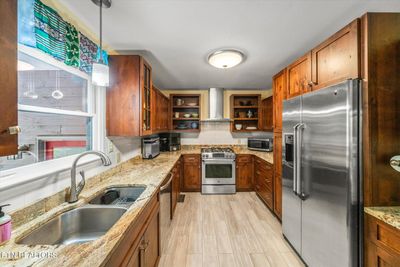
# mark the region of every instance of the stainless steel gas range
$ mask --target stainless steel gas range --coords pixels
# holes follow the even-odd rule
[[[230,148],[211,147],[209,148],[201,148],[202,166],[202,194],[232,194],[236,193],[236,184],[235,161],[236,156],[233,150]]]

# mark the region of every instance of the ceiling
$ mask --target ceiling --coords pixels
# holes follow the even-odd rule
[[[368,11],[383,11],[400,12],[400,0],[395,0],[240,0],[113,0],[112,7],[104,12],[103,40],[117,51],[123,50],[127,53],[142,54],[152,65],[154,83],[161,89],[182,89],[218,87],[240,89],[271,88],[271,77],[292,61],[303,54],[357,17]],[[216,69],[207,64],[206,58],[209,53],[219,48],[238,48],[246,54],[246,61],[233,69]],[[75,14],[94,32],[98,32],[98,10],[90,0],[59,0]]]

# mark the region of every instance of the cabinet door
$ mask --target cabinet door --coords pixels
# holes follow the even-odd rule
[[[342,80],[352,78],[360,78],[360,69],[359,65],[360,60],[359,51],[359,19],[356,19],[348,25],[312,50],[312,74],[313,90],[315,90],[334,84]]]
[[[276,215],[281,219],[282,213],[282,159],[282,134],[280,133],[274,133],[274,211]]]
[[[262,128],[263,131],[269,131],[273,129],[273,98],[272,96],[262,100],[261,108],[261,112]]]
[[[143,267],[145,262],[145,257],[144,259],[145,251],[145,242],[144,237],[143,235],[139,244],[134,250],[129,260],[125,265],[125,263],[122,265],[120,266],[139,267]]]
[[[151,115],[153,90],[152,89],[152,77],[151,68],[149,64],[141,57],[141,107],[142,105],[141,114],[141,135],[148,135],[152,133],[152,117]]]
[[[274,76],[273,81],[273,125],[274,131],[282,131],[282,121],[283,101],[284,97],[285,99],[286,85],[286,69]]]
[[[248,191],[253,190],[253,172],[254,168],[253,161],[253,157],[250,155],[237,155],[236,162],[236,186],[238,191]]]
[[[183,191],[200,191],[201,181],[201,168],[200,155],[184,155],[183,157],[184,165],[183,169],[182,186]]]
[[[151,215],[149,224],[148,225],[147,229],[144,235],[145,243],[146,247],[145,245],[144,265],[140,266],[147,267],[156,267],[159,260],[160,254],[160,243],[159,236],[160,238],[159,225],[159,209],[156,209],[154,213]]]
[[[311,79],[311,53],[307,53],[307,54],[297,60],[293,63],[287,67],[287,89],[286,98],[290,98],[295,97],[304,93],[311,91],[310,83]]]
[[[0,30],[1,34],[0,43],[0,50],[2,54],[0,58],[0,97],[1,101],[0,110],[1,117],[0,122],[0,156],[4,156],[8,155],[17,154],[18,139],[16,134],[10,136],[9,127],[16,126],[18,122],[17,115],[17,50],[17,1],[13,0],[0,0]]]

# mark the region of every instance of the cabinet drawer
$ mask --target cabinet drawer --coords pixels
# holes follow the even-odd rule
[[[253,160],[253,156],[251,155],[238,155],[236,159],[237,162],[240,163],[251,163]]]
[[[190,162],[194,162],[196,163],[200,162],[200,155],[194,154],[193,155],[189,154],[187,155],[183,155],[183,161],[186,163]]]
[[[368,216],[368,221],[369,237],[371,241],[383,247],[386,247],[391,249],[400,254],[400,231],[387,224],[376,219],[369,215]]]

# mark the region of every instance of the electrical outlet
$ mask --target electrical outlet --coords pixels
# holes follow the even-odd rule
[[[112,153],[114,151],[114,147],[112,142],[109,140],[108,141],[108,153]]]

